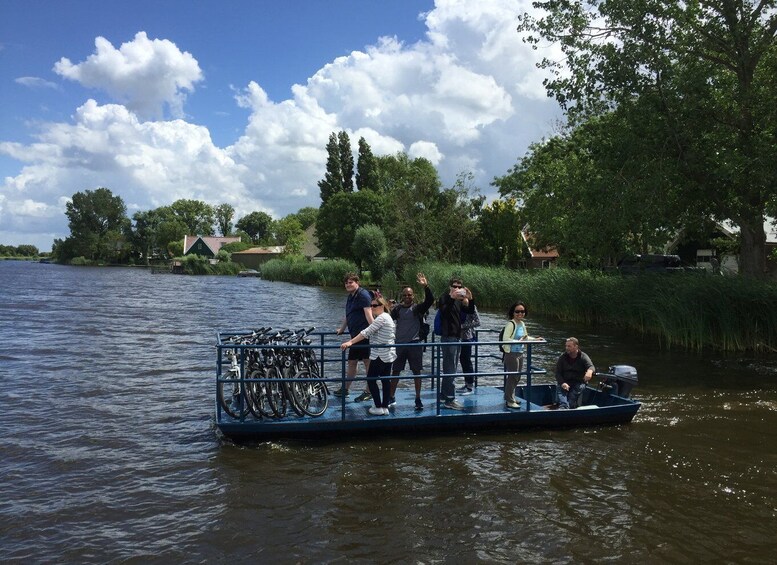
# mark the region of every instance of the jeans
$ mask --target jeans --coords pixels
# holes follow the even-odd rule
[[[462,340],[460,350],[459,360],[461,364],[462,371],[465,375],[465,384],[471,389],[474,385],[475,378],[473,377],[474,369],[471,355],[472,355],[473,342],[476,341],[474,337],[468,340],[466,339]]]
[[[583,392],[586,386],[585,383],[568,383],[570,387],[568,391],[564,391],[561,387],[561,385],[557,385],[557,391],[559,408],[577,408],[582,400]]]
[[[383,362],[380,358],[371,360],[367,375],[367,384],[376,407],[380,407],[387,408],[389,404],[391,396],[391,379],[379,377],[389,377],[391,371],[392,363]],[[377,380],[381,381],[383,392],[383,397],[381,400],[381,395]]]
[[[458,337],[446,336],[441,336],[440,343],[454,343],[457,345],[445,346],[441,347],[442,363],[442,372],[448,376],[442,377],[440,388],[440,397],[445,401],[452,401],[455,397],[455,390],[454,379],[457,368],[460,351],[460,340]]]

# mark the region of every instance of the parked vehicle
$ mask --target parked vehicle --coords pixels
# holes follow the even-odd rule
[[[618,264],[618,269],[621,273],[628,274],[636,274],[646,272],[676,272],[685,270],[678,255],[645,254],[624,258]]]

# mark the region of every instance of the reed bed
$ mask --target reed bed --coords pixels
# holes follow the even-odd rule
[[[306,260],[292,259],[272,259],[261,265],[261,275],[263,279],[274,281],[284,281],[319,286],[331,286],[341,287],[343,283],[343,276],[349,272],[358,272],[356,265],[350,261],[337,259],[311,262]]]
[[[364,280],[365,284],[379,287],[390,294],[407,284],[417,287],[416,273],[423,271],[436,294],[446,289],[452,276],[459,276],[473,292],[482,307],[505,309],[517,299],[526,302],[534,313],[565,321],[613,327],[656,338],[663,347],[680,347],[693,350],[712,348],[721,351],[762,351],[777,352],[777,284],[740,277],[728,277],[691,273],[651,274],[624,276],[596,271],[558,268],[532,271],[480,266],[428,262],[406,266],[397,278],[393,273],[386,274],[378,284]],[[358,270],[353,263],[343,260],[330,260],[319,262],[283,259],[274,259],[261,266],[262,278],[313,285],[341,287],[344,273]]]
[[[595,325],[603,324],[657,338],[664,347],[677,346],[694,350],[710,348],[726,351],[777,351],[777,284],[740,277],[726,277],[692,273],[650,274],[627,276],[585,270],[557,269],[530,271],[519,271],[492,267],[428,263],[408,267],[403,274],[403,280],[414,280],[416,271],[424,271],[434,289],[446,289],[451,276],[459,276],[475,295],[480,306],[505,309],[514,300],[525,300],[533,312],[563,320]]]

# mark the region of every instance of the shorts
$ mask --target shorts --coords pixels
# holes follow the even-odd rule
[[[368,339],[359,342],[353,346],[348,349],[348,360],[360,360],[369,359],[370,353],[370,349],[369,347],[370,343]]]
[[[397,346],[396,351],[397,357],[393,364],[393,373],[399,373],[405,368],[406,362],[409,362],[410,368],[413,374],[420,374],[422,371],[422,367],[423,347],[419,346]]]

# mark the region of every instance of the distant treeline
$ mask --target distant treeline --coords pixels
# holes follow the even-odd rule
[[[32,258],[41,256],[39,249],[33,245],[24,244],[17,246],[4,245],[0,244],[0,257],[28,258]],[[47,253],[43,255],[49,255]]]
[[[405,267],[399,278],[392,274],[367,283],[392,293],[405,283],[415,285],[415,275],[419,270],[425,273],[435,294],[447,289],[450,277],[458,275],[473,292],[479,305],[491,308],[505,308],[514,300],[526,301],[534,313],[563,320],[618,328],[657,339],[662,346],[701,350],[709,347],[721,351],[760,351],[777,352],[777,285],[745,277],[727,277],[698,273],[646,274],[627,276],[593,270],[576,270],[561,268],[529,271],[476,265],[454,265],[442,263],[425,263]],[[347,261],[296,262],[277,259],[262,266],[262,276],[266,279],[329,286],[342,286],[342,274],[356,267]]]

